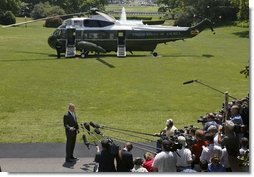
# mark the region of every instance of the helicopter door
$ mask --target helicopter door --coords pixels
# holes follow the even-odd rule
[[[126,42],[125,31],[117,31],[117,56],[120,57],[125,57],[126,55]]]
[[[74,28],[68,28],[66,29],[67,31],[66,48],[66,52],[65,56],[66,58],[70,57],[74,57],[76,54],[76,45],[75,47],[76,41],[76,29]]]

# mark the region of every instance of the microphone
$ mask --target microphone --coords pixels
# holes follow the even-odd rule
[[[98,128],[96,129],[100,128],[100,125],[97,124],[91,121],[90,124],[93,128]]]
[[[83,134],[82,138],[85,145],[86,145],[89,150],[90,148],[90,143],[89,143],[85,134]]]
[[[90,127],[88,123],[86,121],[84,124],[84,128],[90,132]]]
[[[101,135],[101,131],[97,128],[95,128],[94,131],[95,133]]]
[[[191,80],[189,81],[183,82],[184,86],[186,84],[188,84],[192,83],[198,80]]]

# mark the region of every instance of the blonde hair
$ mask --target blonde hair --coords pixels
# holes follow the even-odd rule
[[[150,153],[151,152],[146,152],[144,155],[145,160],[150,160],[154,158],[154,154]]]

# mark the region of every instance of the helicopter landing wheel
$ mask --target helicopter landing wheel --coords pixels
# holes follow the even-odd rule
[[[157,52],[153,52],[152,54],[155,58],[156,56],[157,58],[158,54]]]
[[[81,53],[80,57],[83,58],[87,58],[89,51],[85,51]]]

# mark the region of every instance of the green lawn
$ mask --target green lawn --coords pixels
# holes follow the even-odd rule
[[[158,57],[154,58],[148,52],[134,52],[134,56],[130,54],[125,58],[117,58],[115,53],[104,55],[99,59],[92,57],[88,59],[56,59],[55,52],[47,44],[47,39],[54,29],[42,28],[42,22],[34,24],[29,24],[28,27],[0,28],[0,143],[17,142],[64,142],[65,138],[62,118],[67,109],[67,105],[70,101],[75,104],[80,123],[87,121],[93,121],[110,126],[150,133],[159,132],[165,125],[165,120],[169,117],[173,118],[178,129],[191,124],[202,126],[195,121],[201,116],[208,112],[218,112],[224,100],[223,95],[196,83],[183,85],[184,81],[196,79],[223,91],[227,91],[234,97],[241,98],[249,94],[249,80],[239,73],[249,62],[249,50],[250,44],[247,28],[231,27],[215,28],[216,36],[208,30],[203,32],[195,38],[161,45],[157,46]],[[115,136],[113,132],[107,135]],[[81,142],[81,137],[77,140]]]

